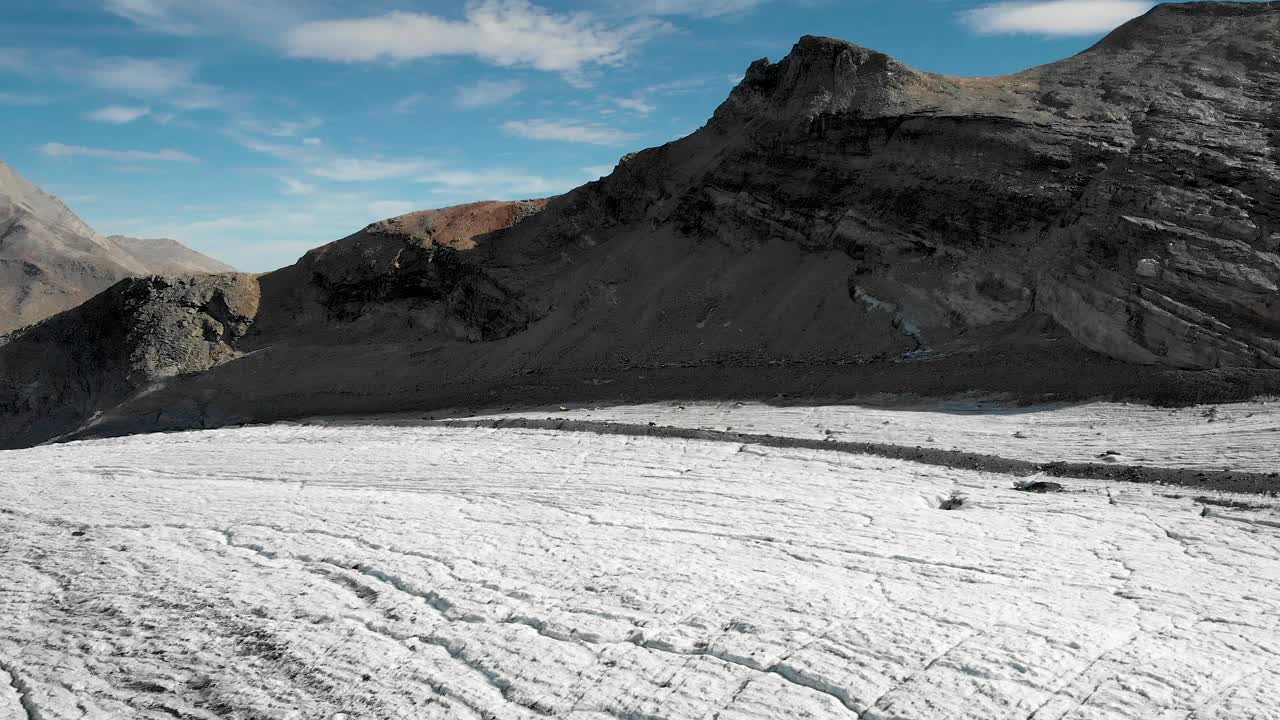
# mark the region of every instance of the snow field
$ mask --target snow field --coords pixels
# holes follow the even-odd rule
[[[1066,494],[1034,495],[1014,491],[1010,477],[841,453],[710,442],[539,431],[425,427],[279,425],[73,443],[0,453],[0,664],[0,710],[19,718],[695,718],[727,720],[754,718],[1280,718],[1280,520],[1275,511],[1204,507],[1168,488],[1069,482]],[[969,498],[958,511],[937,508],[957,488]]]

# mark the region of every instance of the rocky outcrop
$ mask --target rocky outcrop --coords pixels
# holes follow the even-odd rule
[[[207,370],[237,356],[236,342],[247,332],[258,310],[259,292],[256,279],[250,275],[229,274],[170,279],[157,276],[124,280],[74,310],[0,338],[0,447],[19,446],[52,438],[92,420],[97,413],[172,379]]]
[[[295,264],[263,278],[271,302],[260,331],[269,337],[289,333],[339,332],[344,339],[391,334],[449,338],[472,343],[507,337],[526,328],[540,313],[513,285],[495,278],[483,264],[471,261],[468,256],[489,237],[538,213],[547,205],[545,199],[513,202],[483,202],[430,211],[417,212],[372,224],[349,237],[311,251]]]

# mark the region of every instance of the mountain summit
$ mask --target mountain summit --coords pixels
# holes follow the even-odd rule
[[[225,272],[233,268],[189,249],[173,240],[143,241],[117,236],[101,237],[53,195],[48,194],[15,172],[10,166],[0,160],[0,335],[80,304],[125,277],[158,274]]]
[[[1074,398],[1113,395],[1168,400],[1208,400],[1280,388],[1280,3],[1192,3],[1159,6],[1080,55],[1005,77],[959,78],[920,72],[872,50],[828,38],[804,37],[781,62],[756,61],[706,126],[684,139],[625,157],[611,175],[543,204],[480,204],[375,225],[263,277],[160,287],[135,280],[0,347],[0,430],[14,445],[60,435],[193,427],[329,413],[420,409],[458,403],[751,395],[987,391]],[[101,350],[122,358],[111,376],[134,378],[90,399],[22,363],[85,326],[121,323],[120,333],[99,333]],[[165,373],[141,372],[130,358],[152,358],[149,348],[166,349]]]

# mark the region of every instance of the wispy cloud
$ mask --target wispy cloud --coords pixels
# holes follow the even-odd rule
[[[408,95],[396,101],[392,106],[392,111],[399,114],[407,114],[414,110],[429,97],[426,93],[419,92]]]
[[[34,74],[33,61],[30,53],[22,48],[0,48],[0,71],[26,75]]]
[[[1143,0],[1048,0],[1041,2],[1001,2],[984,6],[962,13],[962,21],[976,32],[983,34],[1007,34],[1024,33],[1056,36],[1091,35],[1107,32],[1151,9],[1156,3]]]
[[[101,108],[86,114],[87,118],[92,121],[118,125],[128,124],[148,115],[151,111],[149,107],[135,107],[114,105]]]
[[[361,157],[340,154],[315,138],[270,137],[265,139],[259,135],[265,128],[278,126],[266,125],[243,116],[237,123],[225,131],[226,135],[244,148],[290,163],[305,174],[338,182],[367,182],[407,177],[434,168],[433,164],[420,159],[390,159],[379,157]]]
[[[639,136],[635,134],[603,126],[542,119],[508,121],[502,126],[505,131],[518,136],[531,139],[582,143],[611,146],[624,144],[636,140]]]
[[[639,15],[680,15],[705,18],[745,14],[763,5],[769,0],[630,0],[624,4],[619,4],[620,9]]]
[[[0,105],[6,106],[25,107],[33,107],[47,105],[52,103],[53,99],[45,95],[10,92],[0,92]]]
[[[222,34],[246,34],[264,39],[270,39],[286,28],[302,22],[308,5],[305,0],[104,0],[103,7],[106,11],[126,19],[151,32],[184,36],[196,36]]]
[[[472,0],[465,5],[462,18],[452,19],[429,14],[398,11],[383,15],[340,20],[325,20],[305,23],[289,31],[282,42],[289,53],[295,57],[347,62],[389,61],[396,62],[444,56],[470,56],[502,67],[518,66],[573,75],[590,65],[611,65],[622,61],[634,46],[665,28],[665,24],[651,20],[639,20],[614,28],[586,13],[556,14],[524,0]]]
[[[165,95],[193,84],[195,65],[186,61],[174,60],[143,59],[127,57],[98,59],[84,69],[91,84],[101,89],[120,91],[138,95],[151,96]]]
[[[614,103],[620,107],[643,115],[647,115],[653,112],[657,107],[639,98],[615,98]]]
[[[428,163],[412,160],[389,160],[373,158],[338,157],[307,168],[307,172],[318,177],[340,182],[365,182],[407,177],[423,171],[430,167]]]
[[[128,96],[152,105],[165,104],[181,110],[209,109],[227,105],[235,98],[221,88],[197,80],[198,65],[188,60],[121,56],[96,56],[77,49],[59,48],[42,48],[40,52],[23,48],[0,48],[0,69],[18,73],[42,83],[56,81]]]
[[[121,161],[195,162],[196,158],[183,151],[168,149],[156,151],[103,149],[52,142],[36,148],[41,153],[50,157],[74,157],[78,156]]]
[[[236,129],[242,132],[274,138],[292,138],[302,136],[324,124],[323,119],[316,117],[310,117],[300,120],[287,120],[264,122],[247,113],[242,113],[237,115],[234,121]]]
[[[309,184],[290,177],[279,177],[278,180],[282,183],[283,187],[282,192],[287,195],[301,196],[314,194],[317,189],[315,185]]]
[[[417,178],[417,182],[435,186],[433,193],[444,193],[465,194],[474,199],[507,199],[515,197],[528,197],[560,194],[582,183],[580,178],[549,177],[501,167],[476,170],[443,169],[434,171]]]
[[[492,106],[501,104],[515,97],[524,91],[526,87],[521,80],[482,80],[472,85],[461,88],[457,91],[454,100],[455,107],[466,110]]]

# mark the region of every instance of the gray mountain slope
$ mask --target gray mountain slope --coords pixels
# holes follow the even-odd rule
[[[115,244],[148,268],[151,273],[165,275],[210,274],[237,272],[234,267],[193,250],[176,240],[165,238],[150,239],[136,238],[119,235],[111,235],[105,239]]]

